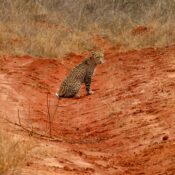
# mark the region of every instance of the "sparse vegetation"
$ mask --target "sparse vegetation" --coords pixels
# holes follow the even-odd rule
[[[120,45],[122,49],[136,49],[146,47],[156,47],[168,45],[175,42],[174,19],[175,21],[175,0],[154,0],[111,0],[107,1],[103,0],[90,0],[86,1],[82,0],[77,1],[71,0],[64,1],[62,0],[39,0],[35,1],[21,0],[2,0],[0,3],[1,7],[0,14],[0,46],[1,48],[0,55],[6,54],[17,55],[27,55],[47,57],[60,57],[71,52],[81,52],[85,50],[90,50],[95,47],[98,47],[94,40],[94,36],[99,36],[111,41],[114,45]],[[142,33],[138,32],[133,35],[133,31],[141,26],[148,28]]]
[[[29,150],[32,148],[31,143],[29,145],[29,142],[27,141],[22,140],[18,138],[13,135],[13,136],[8,133],[4,131],[0,130],[0,174],[3,175],[7,174],[8,173],[9,175],[13,174],[17,171],[18,171],[19,166],[22,165],[23,161],[24,161]]]

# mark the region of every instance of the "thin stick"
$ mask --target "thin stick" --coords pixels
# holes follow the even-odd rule
[[[18,116],[17,114],[18,118],[18,121],[21,126],[21,122],[19,110],[18,108]]]
[[[52,121],[53,123],[54,118],[58,108],[58,103],[59,99],[58,99],[55,110],[53,114]]]
[[[52,127],[51,124],[52,126],[51,120],[50,109],[49,96],[47,92],[47,107],[48,113],[49,127],[49,134],[51,138],[52,134]]]
[[[52,115],[51,116],[50,109],[50,105],[51,107],[50,102],[48,97],[48,93],[47,95],[47,118],[49,125],[48,130],[47,130],[46,131],[46,133],[49,131],[50,136],[52,136],[52,132],[50,131],[52,131],[52,127],[53,121],[57,111],[58,107],[58,104],[59,98],[56,104],[56,107]],[[47,123],[46,121],[46,130],[47,129]],[[55,106],[54,104],[53,106]]]

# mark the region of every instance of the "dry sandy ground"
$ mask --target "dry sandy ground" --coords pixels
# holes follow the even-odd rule
[[[84,87],[82,87],[81,95],[81,99],[65,99],[57,100],[54,95],[58,88],[60,83],[71,68],[82,60],[83,56],[74,54],[69,55],[64,61],[53,60],[40,58],[35,59],[27,56],[23,57],[0,57],[0,100],[1,125],[19,135],[26,138],[28,134],[21,129],[12,125],[3,122],[2,116],[6,115],[11,121],[18,122],[17,111],[19,110],[22,123],[27,127],[34,128],[34,130],[45,134],[48,130],[47,94],[49,94],[49,105],[51,117],[57,107],[56,115],[54,117],[52,127],[52,135],[62,139],[62,142],[49,141],[42,139],[35,139],[35,145],[30,156],[24,165],[21,171],[21,175],[82,175],[86,174],[99,175],[175,175],[175,46],[171,46],[158,49],[149,48],[138,51],[134,51],[119,53],[117,49],[104,45],[106,62],[98,67],[92,83],[92,89],[95,93],[89,97],[85,95]]]

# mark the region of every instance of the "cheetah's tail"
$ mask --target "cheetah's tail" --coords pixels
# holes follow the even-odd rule
[[[61,97],[60,97],[58,92],[55,94],[58,99],[61,99]]]
[[[58,92],[55,94],[58,98],[59,97],[59,93]]]

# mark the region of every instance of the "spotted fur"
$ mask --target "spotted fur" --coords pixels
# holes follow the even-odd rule
[[[104,54],[100,52],[92,52],[91,56],[87,58],[86,58],[78,65],[74,68],[72,70],[69,74],[64,80],[61,84],[59,91],[55,94],[59,97],[73,97],[78,96],[78,93],[80,89],[82,83],[85,83],[87,95],[93,94],[90,88],[91,86],[91,82],[92,76],[96,67],[98,64],[102,64],[104,61]]]

